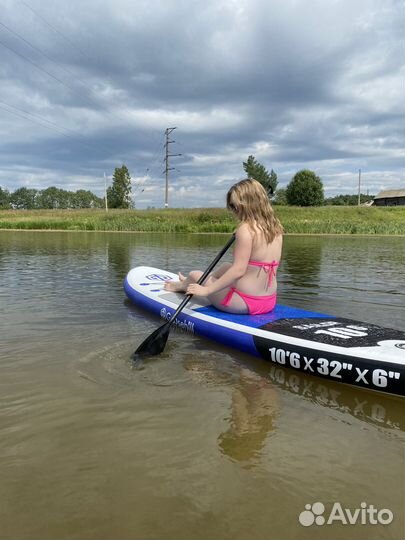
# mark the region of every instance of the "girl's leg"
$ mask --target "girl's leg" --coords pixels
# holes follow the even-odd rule
[[[248,309],[245,302],[238,294],[234,294],[228,306],[223,306],[222,302],[230,288],[226,288],[211,295],[208,298],[211,303],[220,310],[232,313],[240,313],[238,314],[248,313]],[[203,273],[200,271],[191,271],[187,277],[182,280],[180,276],[180,281],[171,281],[165,282],[164,288],[169,291],[176,292],[185,292],[189,284],[197,282]],[[225,263],[215,272],[208,277],[205,283],[209,283],[210,281],[215,280],[226,272],[230,265],[230,263]]]
[[[218,279],[219,278],[231,267],[231,263],[223,263],[216,271],[215,269],[211,275],[213,276],[213,277]]]
[[[228,287],[226,290],[220,291],[209,296],[208,298],[212,305],[221,311],[238,314],[246,314],[249,312],[246,304],[242,298],[236,293],[234,293],[229,303],[225,307],[222,303],[225,297],[229,291]]]
[[[201,276],[202,275],[202,271],[193,271],[186,277],[180,272],[178,273],[179,281],[167,281],[164,288],[167,290],[178,292],[184,292],[187,288],[190,283],[196,283]],[[231,263],[225,263],[216,270],[211,274],[212,277],[217,278],[221,277],[229,268],[231,265]]]
[[[185,292],[189,284],[196,283],[203,273],[204,272],[198,271],[191,271],[186,279],[181,275],[179,275],[181,281],[167,281],[164,285],[164,289],[169,291],[176,292]]]
[[[218,309],[225,312],[239,314],[244,314],[248,313],[248,308],[244,300],[236,293],[233,294],[231,299],[228,305],[225,306],[221,304],[228,293],[229,293],[230,287],[227,287],[208,296],[210,303]],[[210,276],[207,280],[208,284],[211,280],[215,281],[217,279],[213,276]],[[227,269],[225,267],[224,273]]]

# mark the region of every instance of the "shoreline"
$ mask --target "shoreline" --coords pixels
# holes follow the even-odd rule
[[[0,232],[28,232],[51,233],[99,233],[130,234],[154,234],[177,235],[218,235],[227,236],[233,233],[231,232],[181,232],[161,231],[109,230],[63,229],[46,229],[10,228],[0,228]],[[291,233],[286,232],[283,236],[297,236],[346,237],[382,237],[405,238],[405,234],[381,233],[301,233],[297,232]]]
[[[69,232],[104,232],[180,234],[231,234],[238,226],[237,219],[227,210],[222,208],[198,209],[111,210],[107,213],[101,209],[59,210],[0,210],[0,230],[62,231]],[[274,211],[283,225],[286,235],[359,236],[405,236],[405,207],[333,207],[329,206],[315,207],[299,207],[277,206]]]

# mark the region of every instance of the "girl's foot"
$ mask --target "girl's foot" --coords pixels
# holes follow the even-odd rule
[[[178,272],[178,275],[179,279],[181,282],[185,280],[187,278],[180,272]]]
[[[182,281],[166,281],[164,285],[164,289],[168,291],[175,292],[183,292],[184,290],[183,286]]]

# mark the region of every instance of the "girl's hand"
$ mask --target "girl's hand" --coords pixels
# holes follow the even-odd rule
[[[208,296],[209,292],[209,291],[208,287],[199,285],[199,284],[194,283],[196,284],[190,284],[187,289],[186,294],[191,294],[197,296]]]

